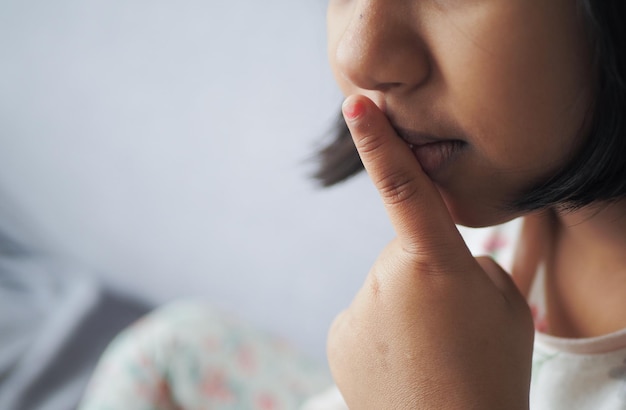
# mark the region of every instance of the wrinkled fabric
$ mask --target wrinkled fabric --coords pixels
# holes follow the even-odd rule
[[[119,330],[148,310],[148,306],[142,302],[121,296],[106,288],[84,270],[67,266],[47,258],[37,257],[29,253],[14,251],[0,256],[0,409],[15,410],[64,410],[76,408],[99,356],[107,344]]]

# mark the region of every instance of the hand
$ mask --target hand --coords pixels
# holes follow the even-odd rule
[[[334,378],[349,407],[357,409],[527,409],[533,338],[533,324],[528,306],[509,276],[491,258],[473,258],[461,237],[436,187],[421,169],[408,145],[398,137],[385,116],[372,101],[362,96],[351,96],[344,102],[344,115],[365,167],[381,196],[397,236],[383,251],[349,308],[338,316],[331,327],[328,340],[328,356]]]

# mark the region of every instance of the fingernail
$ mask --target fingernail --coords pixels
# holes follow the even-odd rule
[[[355,102],[353,98],[349,98],[344,101],[342,108],[344,116],[347,120],[353,121],[363,114],[365,110],[364,104],[360,101],[356,100]]]

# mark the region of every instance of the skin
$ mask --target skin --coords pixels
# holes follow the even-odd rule
[[[329,58],[336,80],[345,95],[360,94],[370,97],[383,109],[394,125],[444,138],[460,138],[467,143],[463,153],[432,176],[456,222],[470,226],[485,226],[506,221],[515,216],[502,209],[503,205],[517,196],[525,189],[561,168],[579,145],[579,136],[591,99],[590,49],[583,25],[572,0],[531,1],[525,0],[403,0],[391,2],[380,0],[330,0],[328,11],[328,42]]]
[[[349,308],[338,316],[331,327],[328,340],[328,357],[334,379],[349,407],[356,409],[460,409],[527,409],[533,336],[532,320],[529,308],[509,276],[489,258],[474,259],[464,243],[436,187],[416,163],[414,156],[403,141],[399,139],[385,116],[372,101],[362,96],[352,96],[344,104],[344,114],[366,169],[380,193],[391,221],[398,235],[381,254]]]
[[[564,214],[553,210],[527,216],[511,277],[488,258],[473,258],[456,230],[455,223],[484,227],[520,216],[504,206],[530,186],[559,170],[580,146],[592,93],[590,46],[573,0],[532,1],[526,0],[331,0],[329,7],[329,58],[339,85],[347,97],[342,110],[366,170],[378,190],[398,237],[384,249],[349,308],[337,317],[328,334],[328,356],[333,376],[350,408],[527,409],[533,338],[532,320],[524,295],[540,260],[547,263],[548,319],[554,336],[585,337],[601,335],[626,327],[624,294],[626,290],[626,206],[623,200]],[[426,174],[410,148],[397,134],[398,127],[464,141],[463,149]]]

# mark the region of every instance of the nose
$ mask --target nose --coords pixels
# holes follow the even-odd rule
[[[336,44],[334,57],[338,74],[358,88],[385,92],[394,91],[409,91],[426,81],[430,71],[426,49],[419,34],[419,28],[411,17],[411,13],[401,7],[396,6],[387,0],[363,0],[357,1],[349,16],[347,25]]]

